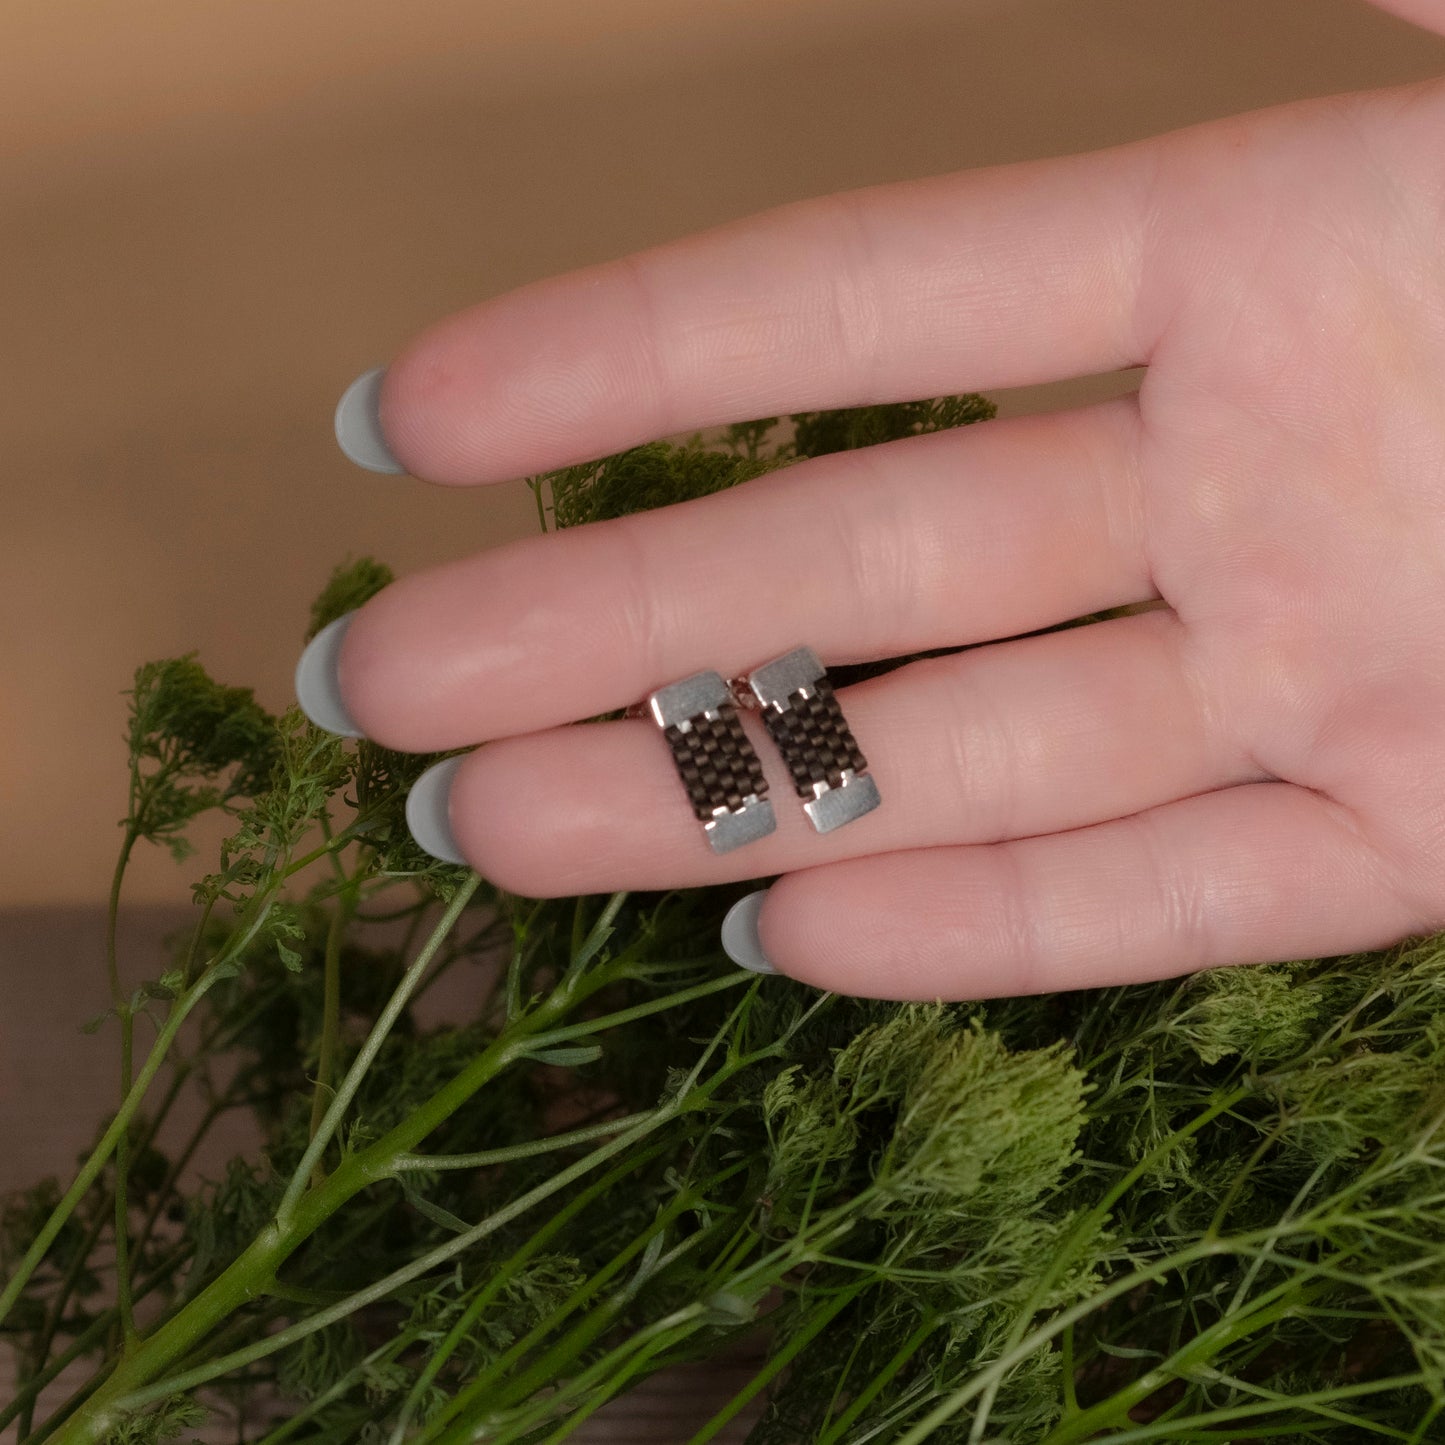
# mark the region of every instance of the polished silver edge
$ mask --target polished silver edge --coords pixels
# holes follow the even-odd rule
[[[825,789],[812,801],[804,804],[804,809],[818,833],[830,832],[874,810],[880,805],[881,799],[876,785],[869,774],[846,773],[840,786]]]
[[[768,799],[751,796],[739,809],[721,811],[703,826],[713,851],[719,854],[726,853],[773,833],[776,828],[776,820],[772,804]]]
[[[795,693],[806,690],[825,676],[825,668],[810,647],[802,646],[789,653],[757,668],[749,676],[748,681],[753,694],[764,707],[773,706],[780,710],[786,708],[789,698]]]
[[[650,710],[658,725],[664,728],[681,724],[701,714],[716,710],[731,700],[731,694],[727,683],[717,671],[703,671],[651,693],[648,700]]]

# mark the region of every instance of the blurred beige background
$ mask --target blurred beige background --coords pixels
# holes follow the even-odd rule
[[[343,385],[437,315],[551,272],[604,258],[792,198],[871,182],[1101,145],[1296,96],[1396,82],[1445,70],[1445,44],[1350,0],[296,0],[9,0],[0,13],[0,491],[0,904],[90,904],[104,898],[123,804],[122,693],[137,662],[196,648],[213,673],[283,706],[310,599],[337,560],[370,551],[408,570],[530,530],[531,500],[518,485],[465,494],[356,472],[333,450],[329,414]],[[182,901],[189,875],[152,852],[135,867],[133,901]],[[1058,401],[1038,395],[1007,399],[1012,408]]]

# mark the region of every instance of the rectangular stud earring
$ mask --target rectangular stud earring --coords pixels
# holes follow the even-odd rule
[[[731,688],[718,672],[704,671],[651,693],[647,707],[666,738],[694,810],[715,853],[723,854],[772,833],[777,826],[761,762],[740,723]]]
[[[805,645],[756,669],[747,677],[748,685],[760,705],[763,721],[786,762],[798,795],[805,800],[804,809],[818,833],[827,833],[877,809],[881,800],[862,753],[846,721],[826,672],[816,654]]]

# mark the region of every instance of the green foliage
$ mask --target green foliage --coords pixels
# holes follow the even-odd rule
[[[681,446],[655,441],[600,460],[563,469],[544,478],[550,490],[555,525],[561,529],[706,496],[756,478],[801,459],[974,423],[992,418],[997,408],[980,395],[966,395],[921,402],[799,414],[788,419],[795,435],[790,439],[778,435],[780,418],[768,418],[729,427],[715,446],[704,446],[700,434]]]
[[[154,1021],[157,1041],[72,1189],[46,1180],[0,1204],[0,1328],[15,1351],[20,1387],[0,1416],[21,1440],[152,1445],[199,1424],[252,1442],[557,1442],[661,1367],[754,1350],[755,1445],[1126,1440],[1438,1441],[1445,1429],[1445,936],[1373,954],[1206,973],[1178,982],[943,1007],[849,1000],[730,970],[715,943],[734,889],[532,903],[419,853],[404,827],[405,791],[430,761],[320,735],[294,711],[274,719],[186,658],[141,669],[132,695],[131,800],[122,859],[140,837],[183,851],[187,823],[210,808],[233,820],[214,870],[198,883],[195,929],[113,1011]],[[720,490],[804,457],[982,419],[979,398],[742,424],[708,446],[655,444],[542,479],[561,527]],[[312,613],[312,630],[366,600],[391,574],[365,560],[338,571]],[[259,1145],[198,1179],[189,1162],[227,1115],[244,1115]],[[68,1359],[90,1373],[69,1402],[47,1395]],[[427,991],[451,981],[451,1023],[428,1022]],[[117,1211],[135,1323],[127,1326],[117,1275]]]
[[[208,1412],[183,1395],[177,1395],[148,1410],[133,1414],[116,1427],[107,1438],[106,1445],[162,1445],[205,1421]]]
[[[131,765],[130,806],[123,826],[136,837],[167,845],[179,862],[190,853],[183,832],[192,819],[211,809],[228,805],[234,798],[251,796],[264,787],[275,761],[276,739],[272,719],[254,701],[250,689],[223,687],[212,680],[192,655],[148,664],[138,669],[133,684],[127,742]]]
[[[798,414],[792,419],[795,426],[794,455],[819,456],[898,440],[907,436],[943,430],[991,419],[996,413],[996,407],[984,397],[970,394],[917,402]]]
[[[656,441],[597,462],[567,468],[549,477],[555,523],[562,528],[611,519],[635,511],[708,495],[761,475],[783,464],[780,460],[758,460],[736,457],[697,446],[678,447]]]
[[[313,604],[306,639],[312,638],[332,621],[360,607],[394,580],[394,575],[390,568],[372,558],[362,558],[337,567]]]

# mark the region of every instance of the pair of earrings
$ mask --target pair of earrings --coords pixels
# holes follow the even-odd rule
[[[648,710],[664,734],[691,803],[714,852],[725,853],[772,833],[777,824],[761,762],[739,720],[738,705],[757,708],[787,767],[804,810],[818,833],[827,833],[875,809],[881,798],[819,658],[806,645],[758,667],[735,685],[714,671],[703,671],[651,693]]]

